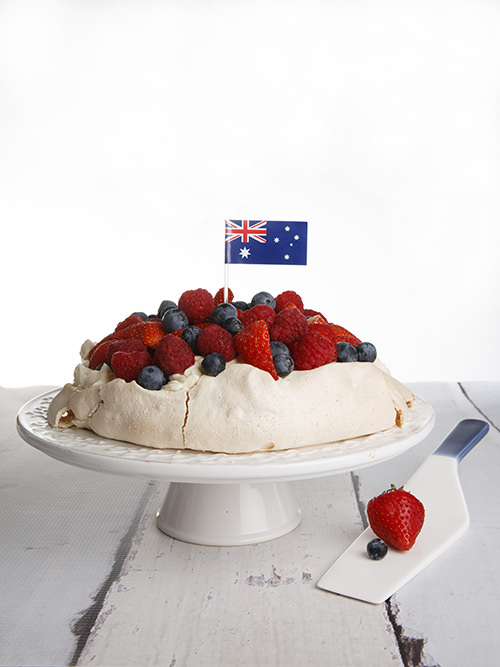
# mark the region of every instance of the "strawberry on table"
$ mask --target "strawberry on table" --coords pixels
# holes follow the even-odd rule
[[[270,344],[270,338],[267,324],[262,320],[257,320],[238,332],[234,337],[234,342],[236,350],[242,358],[244,362],[254,366],[271,374],[274,379],[278,380],[278,375],[275,369]]]
[[[423,526],[425,515],[425,510],[422,502],[403,488],[397,488],[393,485],[390,489],[371,499],[366,507],[370,526],[375,534],[389,545],[401,550],[408,550],[412,548]]]

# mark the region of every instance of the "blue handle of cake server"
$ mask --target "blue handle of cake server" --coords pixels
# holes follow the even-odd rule
[[[435,451],[433,455],[445,456],[454,458],[459,462],[464,458],[481,439],[486,435],[489,430],[489,424],[485,421],[473,419],[466,419],[459,422],[446,437]]]

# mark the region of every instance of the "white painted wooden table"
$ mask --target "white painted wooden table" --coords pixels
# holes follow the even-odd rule
[[[15,416],[23,403],[47,388],[0,389],[0,666],[34,666],[79,665],[131,666],[276,665],[448,667],[497,664],[500,642],[497,626],[500,609],[500,518],[500,383],[421,383],[411,387],[435,407],[436,427],[427,439],[400,457],[365,470],[295,483],[303,511],[301,526],[287,536],[270,542],[240,547],[203,547],[176,541],[157,530],[154,517],[165,494],[166,484],[87,471],[56,461],[27,445],[16,433]],[[392,483],[403,484],[458,420],[469,417],[487,419],[491,432],[460,464],[461,480],[471,516],[471,529],[460,541],[383,605],[371,605],[318,590],[315,582],[364,527],[366,501]]]

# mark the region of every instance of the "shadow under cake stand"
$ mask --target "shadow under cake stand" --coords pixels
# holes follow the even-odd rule
[[[423,440],[434,427],[434,413],[432,407],[418,396],[402,429],[395,427],[385,432],[331,444],[286,450],[234,455],[183,450],[159,450],[103,438],[85,429],[60,429],[51,427],[46,420],[48,405],[59,390],[52,390],[34,398],[22,407],[17,418],[18,432],[27,443],[55,459],[75,466],[100,472],[161,480],[170,482],[164,502],[157,515],[157,524],[160,530],[172,537],[195,544],[218,546],[237,546],[275,539],[293,530],[301,522],[301,512],[292,483],[297,480],[321,477],[347,472],[379,463],[399,455]]]

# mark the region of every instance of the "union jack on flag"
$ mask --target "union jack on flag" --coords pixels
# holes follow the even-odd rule
[[[259,220],[225,220],[225,263],[252,264],[282,264],[305,265],[307,261],[307,222],[294,222]]]
[[[266,228],[267,221],[251,221],[247,220],[237,221],[226,220],[226,243],[240,238],[243,243],[248,243],[251,238],[261,243],[265,243],[267,231]]]

